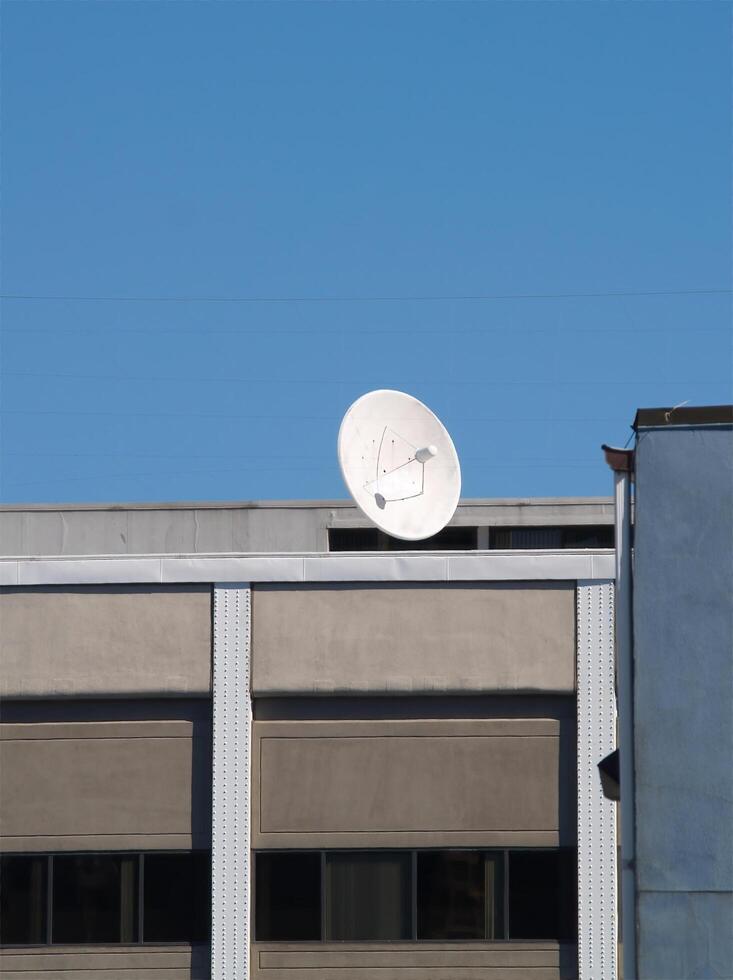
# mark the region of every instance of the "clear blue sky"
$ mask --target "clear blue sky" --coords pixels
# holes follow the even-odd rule
[[[727,3],[495,3],[3,2],[2,7],[2,293],[2,359],[1,501],[112,501],[345,497],[334,450],[340,416],[354,398],[373,387],[401,387],[427,402],[449,426],[462,459],[464,496],[595,495],[612,491],[599,444],[625,442],[637,406],[731,401],[731,5]]]

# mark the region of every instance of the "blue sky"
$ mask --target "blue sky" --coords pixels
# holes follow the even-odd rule
[[[427,402],[447,423],[462,458],[464,496],[600,495],[612,491],[599,444],[626,442],[637,406],[730,402],[733,395],[731,332],[731,6],[726,3],[507,3],[7,2],[2,3],[2,294],[2,345],[0,498],[3,502],[181,500],[345,497],[334,448],[340,417],[352,400],[371,388],[399,386]]]

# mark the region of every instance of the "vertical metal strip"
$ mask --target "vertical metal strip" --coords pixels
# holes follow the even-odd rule
[[[577,586],[577,686],[578,942],[579,976],[582,980],[614,980],[617,976],[617,956],[616,819],[615,804],[603,796],[597,763],[616,748],[616,708],[614,674],[614,589],[612,581],[578,581]]]
[[[251,710],[250,676],[251,597],[249,583],[215,585],[213,624],[213,775],[212,798],[212,921],[211,980],[245,980],[249,977],[250,893],[250,774]]]

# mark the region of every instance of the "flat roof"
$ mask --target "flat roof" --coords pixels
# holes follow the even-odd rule
[[[329,529],[373,527],[349,500],[237,501],[52,504],[8,504],[0,506],[0,556],[226,553],[320,553],[329,551]],[[611,497],[593,498],[565,498],[463,499],[450,522],[450,527],[537,527],[611,525],[615,517]]]

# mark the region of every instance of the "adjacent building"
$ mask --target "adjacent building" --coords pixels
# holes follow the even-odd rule
[[[640,410],[637,415],[634,458],[635,504],[633,595],[633,729],[636,940],[636,975],[644,980],[703,977],[726,978],[733,976],[733,409],[729,406]]]

